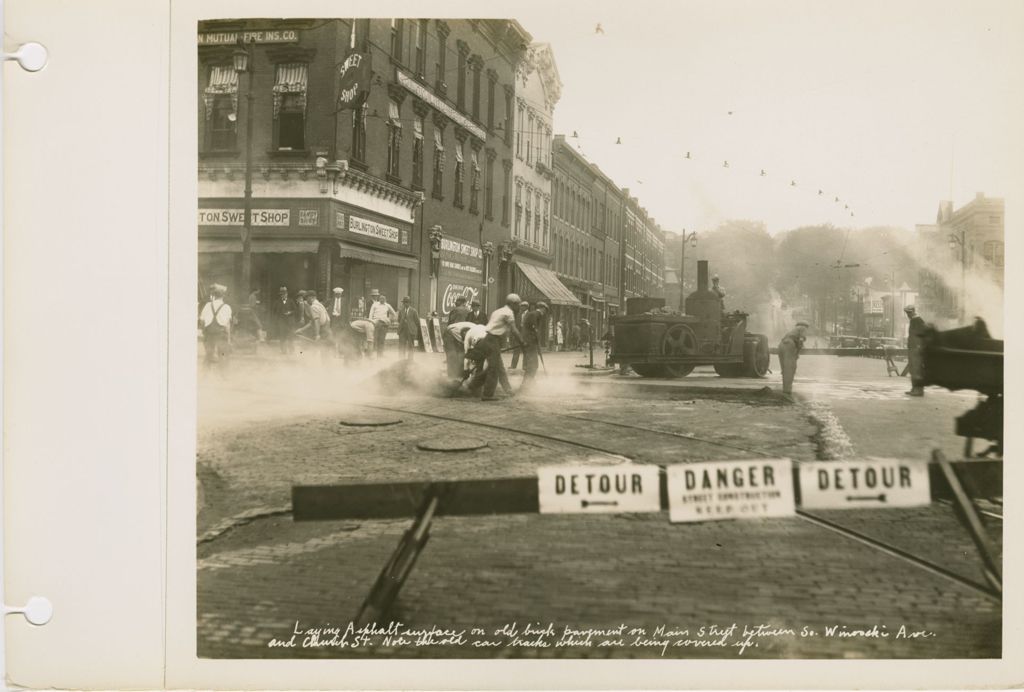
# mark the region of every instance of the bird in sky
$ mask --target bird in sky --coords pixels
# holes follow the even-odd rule
[[[621,137],[617,137],[615,144],[621,145],[622,144]]]
[[[763,169],[760,170],[760,175],[761,177],[765,177],[767,174],[765,170]]]
[[[595,28],[595,34],[603,34],[605,33],[601,23],[597,23],[596,27]]]
[[[791,186],[795,186],[797,185],[795,181],[796,180],[791,180]]]
[[[578,138],[579,136],[577,132],[577,131],[574,130],[572,134],[572,138]]]
[[[729,163],[726,159],[723,164],[724,169],[725,168],[729,168]]]
[[[818,194],[819,196],[823,194],[823,192],[820,188],[818,191]]]
[[[687,159],[691,159],[691,152],[687,150],[685,158]]]

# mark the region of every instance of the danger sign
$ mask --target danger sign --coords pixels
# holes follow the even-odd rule
[[[801,464],[799,470],[801,494],[801,506],[809,509],[840,508],[866,508],[919,506],[929,504],[931,499],[930,483],[927,464],[922,462],[888,459],[871,459],[854,461],[816,462]]]
[[[540,513],[597,513],[620,512],[660,512],[660,487],[659,470],[658,466],[636,465],[619,465],[615,466],[578,466],[544,467],[538,469]]]
[[[730,519],[776,517],[793,515],[795,511],[792,471],[790,459],[760,459],[753,460],[710,462],[674,465],[667,468],[667,478],[669,505],[669,518],[671,522],[689,522]]]

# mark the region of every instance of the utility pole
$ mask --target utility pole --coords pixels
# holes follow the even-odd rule
[[[244,73],[247,75],[246,86],[246,145],[244,199],[242,238],[242,274],[239,300],[243,296],[247,296],[251,286],[251,237],[252,233],[251,220],[252,213],[253,121],[253,95],[252,84],[254,69],[254,60],[251,41],[248,47],[239,37],[239,44],[233,55],[234,70],[239,76]]]

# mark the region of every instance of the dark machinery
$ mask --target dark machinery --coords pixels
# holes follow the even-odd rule
[[[975,408],[956,418],[956,434],[966,438],[965,455],[970,457],[973,438],[987,439],[995,444],[986,453],[1002,454],[1003,430],[1003,341],[992,339],[983,320],[978,318],[972,326],[943,331],[930,328],[923,335],[922,358],[922,374],[925,385],[939,386],[952,390],[968,389],[977,391],[986,396]]]
[[[685,299],[685,315],[665,308],[664,298],[631,298],[626,301],[626,315],[611,318],[613,334],[608,362],[629,366],[642,377],[683,377],[699,365],[712,365],[721,377],[765,377],[769,367],[769,349],[766,335],[746,333],[747,312],[724,313],[722,298],[708,287],[708,261],[698,261],[698,289]]]

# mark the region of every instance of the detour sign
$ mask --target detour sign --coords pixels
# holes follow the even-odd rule
[[[901,507],[927,505],[932,501],[927,463],[892,459],[869,459],[853,461],[814,462],[801,464],[799,470],[801,497],[801,506],[809,509]]]
[[[658,466],[624,464],[611,466],[575,466],[543,467],[538,469],[539,495],[540,513],[570,513],[653,512],[660,511],[660,472]]]

